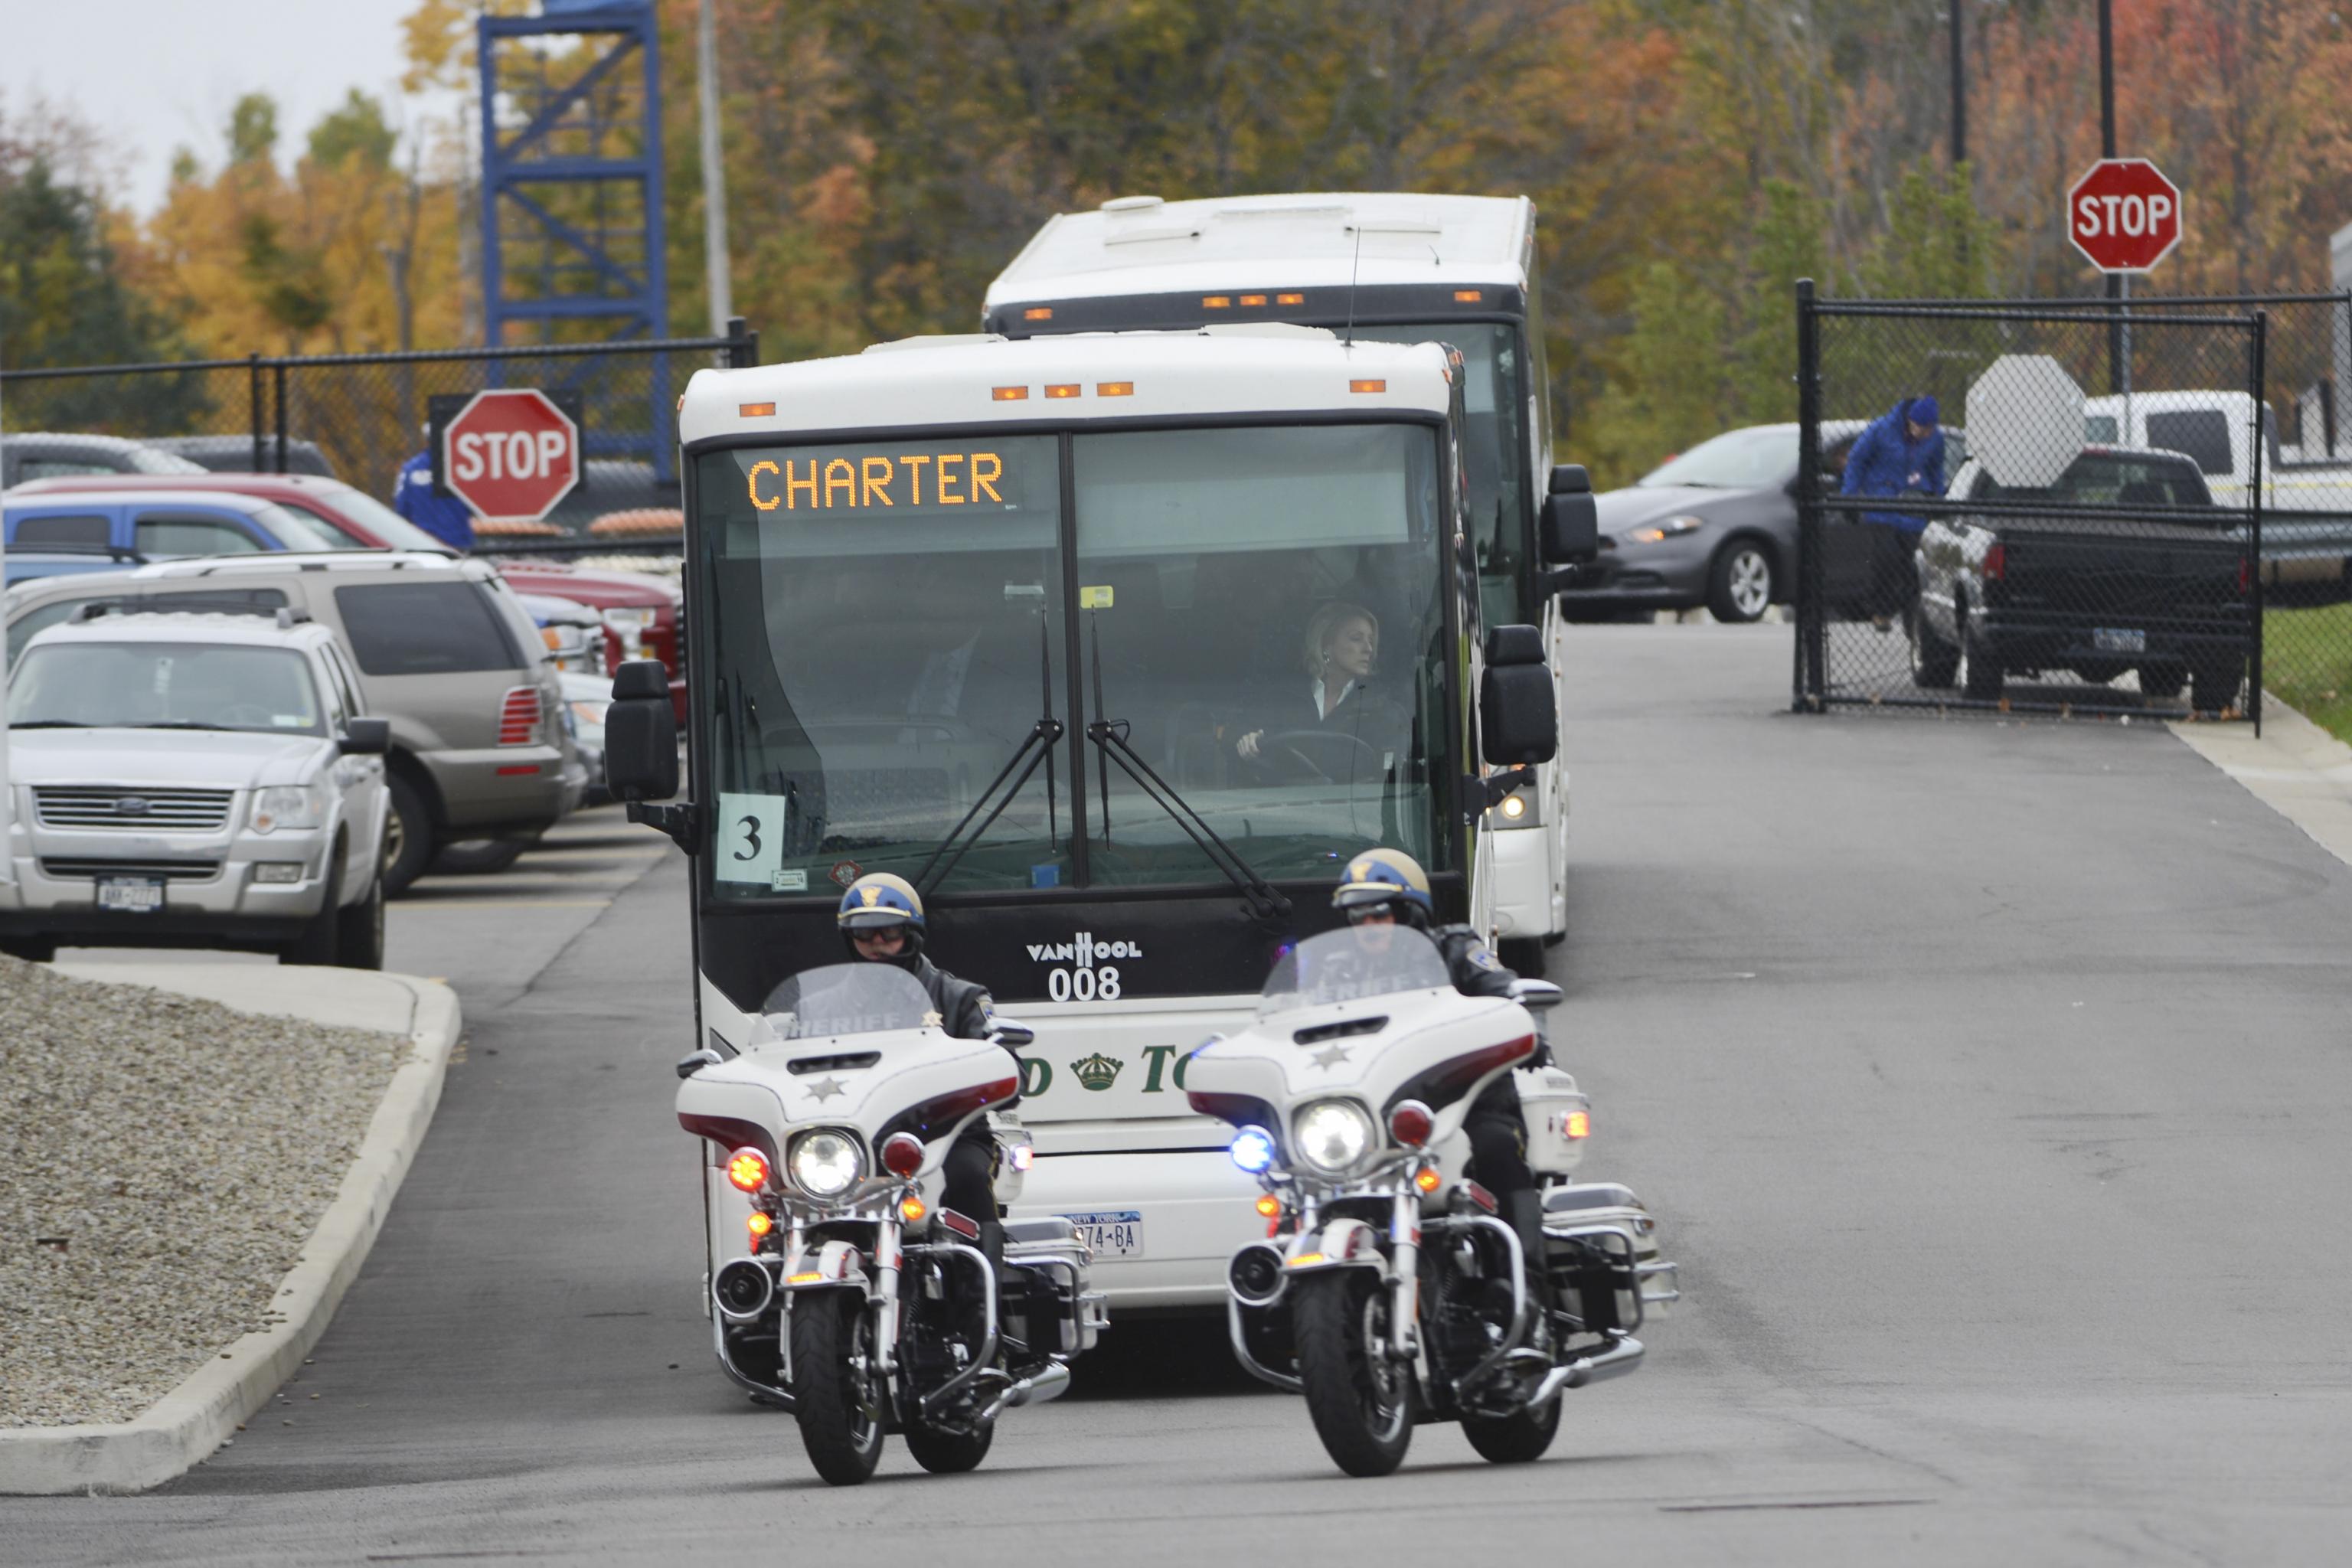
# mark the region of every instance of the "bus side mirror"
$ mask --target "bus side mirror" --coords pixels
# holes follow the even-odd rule
[[[1591,561],[1599,552],[1597,509],[1587,470],[1580,465],[1560,465],[1551,470],[1548,494],[1541,510],[1538,548],[1544,564],[1554,567],[1570,566]]]
[[[635,660],[621,665],[614,677],[614,697],[605,719],[604,765],[607,787],[615,799],[631,804],[667,800],[679,790],[677,722],[665,668],[658,660]]]
[[[1552,676],[1546,660],[1541,632],[1530,625],[1492,627],[1487,635],[1485,668],[1481,682],[1479,726],[1483,760],[1492,766],[1509,767],[1549,762],[1558,749],[1557,707]]]

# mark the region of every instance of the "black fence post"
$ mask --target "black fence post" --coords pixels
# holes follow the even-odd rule
[[[247,355],[250,406],[249,429],[251,434],[252,452],[251,469],[257,473],[263,471],[264,447],[263,396],[260,355],[256,351]]]
[[[285,360],[274,361],[273,390],[275,426],[274,472],[282,475],[288,471],[289,423],[288,402],[288,369]]]
[[[758,335],[749,328],[746,320],[740,316],[729,317],[726,325],[726,332],[729,339],[730,368],[749,368],[758,363]]]
[[[1822,689],[1824,667],[1822,541],[1820,504],[1820,371],[1818,327],[1812,279],[1801,279],[1795,285],[1800,436],[1798,483],[1799,565],[1796,600],[1798,615],[1792,676],[1792,711],[1806,711],[1810,697],[1813,711],[1825,711]]]
[[[2248,702],[2256,737],[2260,739],[2263,712],[2263,689],[2266,599],[2263,564],[2263,528],[2266,447],[2263,426],[2266,405],[2266,362],[2269,311],[2257,309],[2252,321],[2251,378],[2253,403],[2249,487],[2252,615]]]

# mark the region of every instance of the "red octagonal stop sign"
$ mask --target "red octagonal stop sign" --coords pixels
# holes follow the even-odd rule
[[[536,389],[488,389],[477,394],[444,427],[442,462],[444,485],[487,521],[535,522],[551,510],[582,477],[578,426],[551,399]]]
[[[2181,195],[2178,187],[2146,159],[2106,159],[2094,164],[2070,189],[2065,206],[2069,239],[2095,266],[2106,272],[2147,272],[2178,245],[2181,237]]]

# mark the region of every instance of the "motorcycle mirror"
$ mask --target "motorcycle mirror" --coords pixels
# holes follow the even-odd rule
[[[1558,1005],[1564,998],[1564,993],[1557,984],[1539,979],[1521,978],[1513,982],[1509,989],[1510,998],[1529,1010],[1543,1010]]]
[[[1008,1048],[1026,1047],[1034,1043],[1034,1030],[1028,1026],[1011,1019],[998,1017],[992,1020],[990,1033],[994,1042]]]
[[[677,1064],[677,1075],[681,1079],[690,1079],[705,1067],[718,1065],[722,1059],[717,1052],[706,1047],[681,1058]]]

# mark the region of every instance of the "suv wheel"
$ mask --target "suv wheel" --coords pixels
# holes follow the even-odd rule
[[[385,893],[397,897],[423,874],[434,853],[433,826],[424,794],[396,772],[387,778],[392,820],[388,826],[383,879]]]
[[[385,889],[381,872],[372,879],[368,895],[361,901],[338,910],[337,934],[338,962],[344,967],[380,971],[383,966]]]
[[[281,965],[333,965],[337,963],[341,914],[341,863],[346,849],[340,839],[333,847],[320,910],[307,922],[299,935],[278,952]]]
[[[530,834],[500,838],[466,841],[445,846],[433,858],[431,869],[437,874],[484,874],[503,871],[537,841],[539,835]]]

